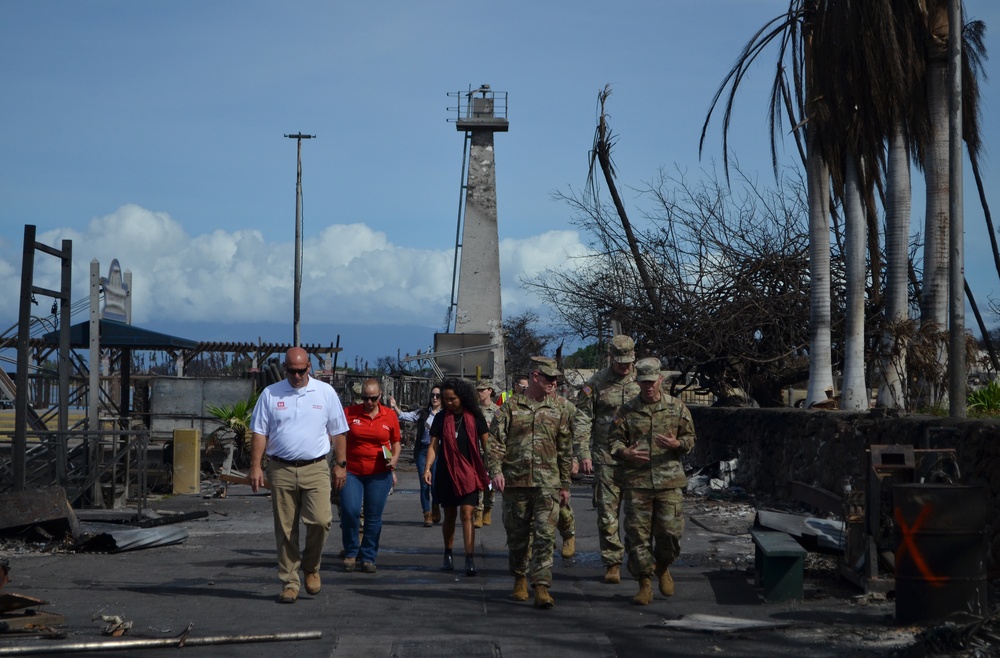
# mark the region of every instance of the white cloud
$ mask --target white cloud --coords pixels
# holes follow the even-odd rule
[[[521,280],[535,276],[546,270],[557,270],[567,266],[571,259],[594,252],[581,242],[576,231],[565,230],[547,232],[540,235],[518,240],[508,239],[501,240],[500,247],[502,299],[505,315],[516,315],[533,308],[543,317],[550,315],[543,309],[538,309],[539,301],[536,296],[521,286]]]
[[[167,213],[150,211],[135,205],[124,205],[112,214],[91,220],[85,232],[65,228],[39,233],[37,241],[60,248],[62,239],[73,240],[73,300],[86,299],[90,262],[97,258],[102,276],[106,275],[112,259],[117,258],[123,269],[133,272],[133,321],[154,328],[158,320],[201,322],[284,322],[293,314],[293,242],[268,243],[258,230],[216,231],[193,235]],[[453,250],[416,249],[393,244],[386,235],[363,224],[325,226],[317,235],[306,235],[303,247],[302,323],[391,324],[441,325],[451,294]],[[539,300],[521,288],[520,280],[548,268],[558,268],[568,259],[588,252],[575,231],[551,231],[525,239],[503,239],[500,244],[504,313],[510,315],[537,308]],[[36,251],[35,285],[55,289],[59,286],[59,260]],[[19,286],[10,284],[0,291],[0,317],[10,324],[16,322]],[[0,275],[11,282],[19,278],[18,262],[0,259]]]

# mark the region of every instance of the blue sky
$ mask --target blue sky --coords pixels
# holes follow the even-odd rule
[[[0,277],[9,282],[0,292],[0,326],[16,322],[23,225],[34,223],[46,243],[74,240],[75,298],[84,296],[88,263],[96,257],[105,272],[113,257],[133,273],[135,322],[153,328],[166,323],[192,323],[186,336],[200,340],[199,323],[231,322],[230,339],[257,340],[240,336],[240,324],[279,322],[290,341],[294,225],[295,141],[282,136],[301,131],[318,137],[303,143],[305,254],[302,325],[410,325],[427,329],[409,345],[387,344],[365,358],[426,347],[448,309],[463,137],[447,119],[454,100],[445,94],[486,83],[509,94],[510,132],[496,137],[504,312],[509,315],[538,307],[539,301],[519,286],[520,279],[586,251],[586,240],[570,223],[570,209],[551,194],[584,186],[600,88],[611,82],[610,119],[619,139],[614,155],[622,185],[640,187],[661,169],[677,167],[695,177],[721,155],[719,124],[714,123],[704,160],[698,160],[698,136],[711,96],[752,32],[787,7],[785,0],[677,0],[478,3],[453,1],[351,3],[234,1],[39,1],[0,3]],[[768,184],[772,179],[766,132],[766,91],[775,56],[766,55],[739,98],[729,146],[745,168]],[[966,173],[967,274],[983,308],[999,290],[970,173]],[[997,139],[998,92],[987,83],[983,93],[987,191],[1000,189],[992,152]],[[996,57],[1000,6],[989,0],[968,1],[969,16],[987,21],[987,46]],[[41,285],[56,286],[54,265],[43,261],[37,269]],[[922,200],[914,198],[914,226],[922,224]]]

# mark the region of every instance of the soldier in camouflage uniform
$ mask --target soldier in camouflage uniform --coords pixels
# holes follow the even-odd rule
[[[503,518],[509,552],[509,567],[515,578],[512,598],[519,601],[528,600],[529,546],[531,550],[530,579],[535,592],[534,605],[539,608],[552,608],[554,601],[549,593],[559,507],[568,503],[573,449],[571,419],[575,412],[573,405],[552,396],[561,373],[553,359],[532,356],[528,390],[515,394],[502,405],[491,426],[489,471],[494,489],[502,492]]]
[[[492,401],[495,390],[493,381],[482,379],[476,383],[476,389],[479,396],[480,408],[489,427],[494,417],[499,410],[499,406]],[[478,506],[474,513],[474,527],[479,528],[485,525],[491,525],[491,515],[495,497],[493,488],[480,492]],[[483,455],[484,463],[487,459],[488,455]]]
[[[590,432],[590,422],[586,415],[580,410],[575,408],[575,412],[571,423],[573,439],[573,458],[571,474],[575,476],[579,472],[590,475],[593,471],[591,455],[589,446]],[[572,558],[575,554],[575,517],[571,505],[568,501],[560,510],[557,528],[563,541],[561,555],[565,559]],[[561,396],[554,396],[572,405],[567,399]]]
[[[598,512],[598,535],[602,561],[606,569],[604,583],[616,584],[620,582],[620,567],[624,557],[624,549],[619,532],[619,514],[621,507],[621,467],[609,450],[608,435],[615,413],[626,402],[639,394],[639,387],[635,380],[633,364],[635,360],[634,341],[626,335],[617,335],[612,338],[610,349],[611,365],[595,374],[578,393],[576,405],[590,421],[590,448],[595,478],[595,502]]]
[[[684,403],[660,390],[663,381],[658,358],[647,358],[636,362],[637,380],[641,390],[640,395],[624,405],[614,419],[610,435],[610,449],[623,465],[622,481],[625,510],[625,527],[629,571],[639,583],[639,591],[631,602],[638,605],[648,605],[652,599],[651,581],[653,574],[657,576],[661,593],[666,596],[673,596],[674,584],[668,568],[678,556],[684,521],[682,514],[682,492],[687,482],[680,459],[692,450],[696,439],[691,414]]]

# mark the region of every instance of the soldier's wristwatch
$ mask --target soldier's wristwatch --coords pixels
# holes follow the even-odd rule
[[[347,464],[347,461],[345,460],[343,461],[335,462],[335,465],[340,467],[345,468]]]

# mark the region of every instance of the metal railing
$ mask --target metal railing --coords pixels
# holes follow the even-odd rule
[[[454,118],[449,118],[448,122],[506,120],[508,108],[508,92],[493,91],[488,85],[483,85],[477,89],[470,89],[464,92],[449,92],[447,96],[457,98],[457,105],[446,108],[449,113],[454,113]]]
[[[83,431],[73,430],[32,432],[27,433],[28,443],[25,468],[27,487],[55,485],[64,487],[70,506],[104,508],[113,507],[120,493],[127,497],[133,493],[138,517],[146,506],[148,490],[148,449],[151,433],[147,430],[121,430]],[[0,494],[14,487],[11,440],[0,440]]]

